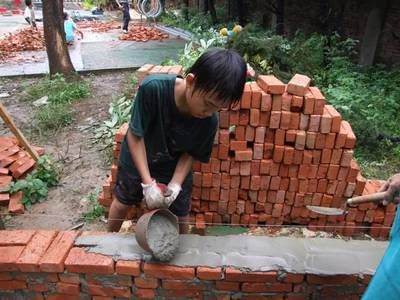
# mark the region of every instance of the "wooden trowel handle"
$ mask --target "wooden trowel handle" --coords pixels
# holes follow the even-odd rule
[[[387,193],[385,192],[377,192],[379,193],[367,194],[369,195],[358,196],[351,198],[350,197],[347,201],[347,204],[350,205],[359,204],[367,202],[374,202],[383,200],[387,195]]]

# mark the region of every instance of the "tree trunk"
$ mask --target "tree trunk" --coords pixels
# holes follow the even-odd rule
[[[372,0],[369,12],[366,26],[361,46],[359,62],[360,65],[371,65],[374,63],[375,55],[379,40],[380,35],[386,16],[386,12],[389,2],[388,0]]]
[[[213,24],[217,24],[218,22],[217,16],[214,3],[214,0],[208,0],[208,9],[210,12],[211,17]]]
[[[277,0],[277,5],[276,24],[276,30],[277,34],[282,35],[284,34],[284,8],[285,4],[284,0]]]
[[[230,10],[229,15],[233,18],[239,21],[240,24],[244,25],[245,23],[245,12],[243,11],[244,9],[243,0],[233,0],[229,2],[229,4]]]
[[[189,0],[184,0],[184,12],[185,18],[188,22],[189,20]]]
[[[74,74],[75,70],[72,64],[69,54],[65,38],[63,19],[63,0],[43,0],[43,21],[44,33],[46,48],[49,64],[50,75],[60,73],[66,76],[70,76]]]

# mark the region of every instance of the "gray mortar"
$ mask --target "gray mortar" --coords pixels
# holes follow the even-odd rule
[[[158,260],[163,262],[170,261],[175,255],[179,247],[179,233],[176,227],[171,222],[168,218],[155,214],[150,220],[147,230],[147,241],[150,248],[154,257]]]
[[[245,270],[254,271],[283,270],[289,272],[327,275],[340,274],[373,274],[387,246],[387,242],[355,240],[348,241],[328,238],[312,238],[272,237],[240,235],[221,236],[180,235],[178,253],[168,264],[180,266],[203,266],[216,267],[231,266]],[[115,234],[105,233],[104,235],[86,236],[79,237],[74,244],[78,246],[87,247],[88,251],[111,256],[116,260],[125,260],[150,259],[149,255],[137,245],[135,238],[132,234]]]

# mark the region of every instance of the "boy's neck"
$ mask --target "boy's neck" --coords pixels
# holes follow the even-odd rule
[[[174,97],[175,103],[179,112],[183,113],[182,114],[190,116],[190,112],[189,108],[187,104],[186,93],[186,80],[181,78],[177,77],[175,83]]]

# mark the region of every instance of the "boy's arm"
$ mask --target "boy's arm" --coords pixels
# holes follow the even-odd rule
[[[142,137],[139,137],[133,134],[130,129],[128,129],[127,136],[128,145],[131,156],[134,163],[144,184],[151,184],[152,180],[148,166],[147,159],[146,151],[143,139]]]
[[[132,157],[134,163],[141,177],[142,181],[142,185],[144,198],[146,205],[148,209],[154,209],[166,206],[165,205],[164,196],[162,193],[155,180],[151,178],[150,172],[148,167],[146,151],[144,142],[142,137],[139,137],[133,134],[129,128],[127,133],[127,137],[128,147]]]
[[[168,207],[175,201],[180,192],[182,188],[181,187],[186,177],[192,168],[193,158],[189,153],[183,153],[180,157],[176,166],[175,171],[171,180],[165,193],[165,202]]]

